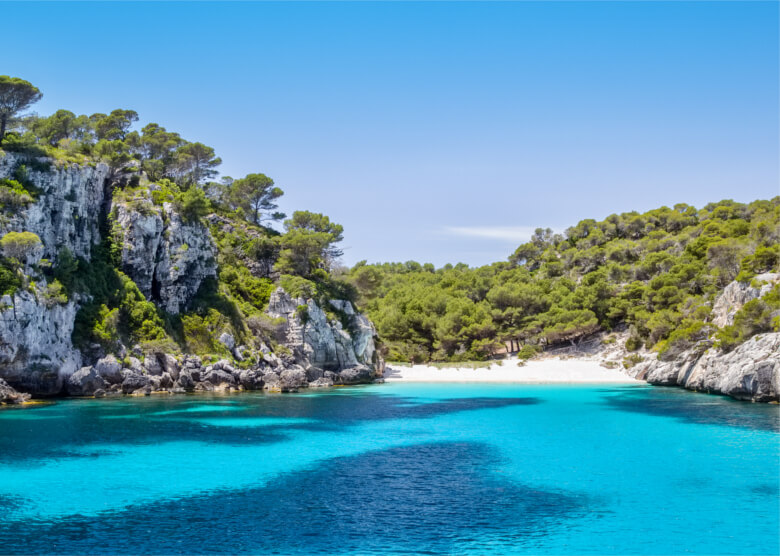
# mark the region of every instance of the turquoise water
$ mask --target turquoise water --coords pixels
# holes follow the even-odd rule
[[[287,395],[186,396],[62,401],[42,407],[0,410],[0,553],[137,554],[246,553],[309,554],[316,553],[641,554],[778,554],[780,550],[780,416],[777,406],[750,404],[680,390],[637,386],[573,386],[443,384],[390,384]]]

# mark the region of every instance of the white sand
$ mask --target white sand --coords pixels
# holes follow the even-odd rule
[[[414,365],[410,367],[389,364],[385,370],[384,379],[389,382],[504,382],[527,383],[633,383],[637,384],[642,382],[628,376],[619,369],[610,369],[600,366],[599,361],[587,359],[568,359],[548,358],[548,359],[529,361],[524,366],[518,365],[518,359],[503,360],[501,366],[495,363],[488,367],[474,369],[461,367],[454,363],[452,367],[440,368],[424,365]]]

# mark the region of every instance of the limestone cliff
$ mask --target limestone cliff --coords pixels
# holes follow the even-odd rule
[[[775,283],[780,282],[780,273],[765,273],[757,276],[751,281],[760,284],[755,286],[750,283],[734,281],[727,285],[715,301],[713,305],[713,316],[712,323],[719,328],[733,324],[735,314],[749,301],[756,299],[768,293]]]
[[[105,193],[104,184],[109,169],[105,164],[81,165],[27,157],[13,153],[0,153],[0,179],[13,179],[21,171],[38,193],[34,202],[21,209],[0,214],[0,236],[10,231],[29,231],[39,235],[44,247],[43,257],[54,260],[60,248],[67,248],[76,256],[89,259],[92,247],[101,240],[99,223]]]
[[[71,336],[78,307],[76,299],[63,304],[49,303],[31,291],[20,291],[12,296],[7,295],[0,298],[0,378],[4,378],[10,385],[18,390],[39,395],[53,395],[60,393],[63,379],[81,367],[81,354],[71,345]]]
[[[291,350],[296,361],[315,380],[323,377],[338,383],[369,382],[382,376],[383,362],[376,351],[375,340],[376,332],[371,322],[363,315],[355,312],[351,302],[342,300],[331,300],[331,305],[344,316],[348,331],[340,320],[329,320],[325,312],[313,299],[294,298],[278,287],[271,296],[267,313],[272,317],[283,319],[284,345]],[[326,378],[325,372],[331,373]]]
[[[281,341],[274,344],[277,353],[251,334],[243,339],[250,345],[238,345],[232,334],[218,329],[211,332],[233,357],[212,362],[216,357],[166,353],[112,340],[104,345],[90,345],[84,356],[71,343],[77,313],[82,305],[93,301],[88,293],[72,293],[69,299],[59,290],[53,294],[47,289],[51,274],[40,261],[43,256],[56,264],[57,253],[63,248],[89,262],[94,246],[104,239],[100,233],[109,233],[118,256],[118,268],[131,278],[145,298],[156,304],[162,315],[174,316],[186,312],[205,279],[217,276],[218,249],[208,228],[198,219],[187,220],[174,202],[161,202],[158,186],[137,175],[136,186],[115,187],[106,183],[109,169],[103,164],[78,164],[0,153],[0,178],[15,179],[22,174],[33,196],[21,208],[0,212],[0,237],[10,231],[30,231],[40,236],[43,246],[27,257],[18,271],[24,276],[22,286],[0,299],[0,403],[18,403],[29,396],[148,394],[153,391],[237,390],[260,389],[291,392],[303,387],[372,382],[382,375],[382,361],[376,350],[374,326],[346,300],[331,301],[327,312],[312,299],[294,299],[278,288],[273,294],[266,314],[280,326]],[[273,261],[266,258],[249,267],[253,275],[268,279]],[[203,219],[217,229],[242,225],[214,213]],[[240,335],[245,336],[246,323],[232,323]],[[263,230],[248,230],[247,239],[258,238]],[[305,317],[298,308],[306,307]],[[334,311],[342,318],[332,318]]]
[[[671,361],[662,361],[652,358],[642,362],[629,369],[630,375],[656,385],[680,386],[691,390],[728,395],[737,399],[760,402],[778,401],[780,390],[780,333],[758,334],[728,354],[712,347],[702,355],[694,350],[687,350]]]
[[[177,314],[185,308],[197,292],[203,280],[216,275],[216,248],[207,228],[199,222],[186,222],[170,203],[166,202],[161,206],[153,205],[149,189],[140,191],[141,198],[135,198],[130,202],[122,200],[113,203],[121,241],[121,269],[132,278],[146,298],[158,302],[168,313]]]

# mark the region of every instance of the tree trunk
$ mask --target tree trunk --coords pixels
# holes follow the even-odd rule
[[[6,130],[7,122],[7,114],[2,114],[4,115],[0,115],[0,145],[2,144]]]

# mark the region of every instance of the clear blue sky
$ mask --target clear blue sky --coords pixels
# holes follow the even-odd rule
[[[214,147],[224,160],[221,173],[235,177],[257,171],[267,173],[286,191],[282,210],[306,209],[324,213],[345,226],[346,264],[360,260],[486,263],[506,258],[529,230],[539,226],[563,229],[581,219],[684,202],[698,206],[725,198],[747,201],[778,195],[778,3],[774,2],[298,3],[0,3],[4,32],[0,72],[29,79],[45,93],[36,110],[45,115],[61,107],[85,114],[122,107],[138,110],[142,123],[152,121]]]

